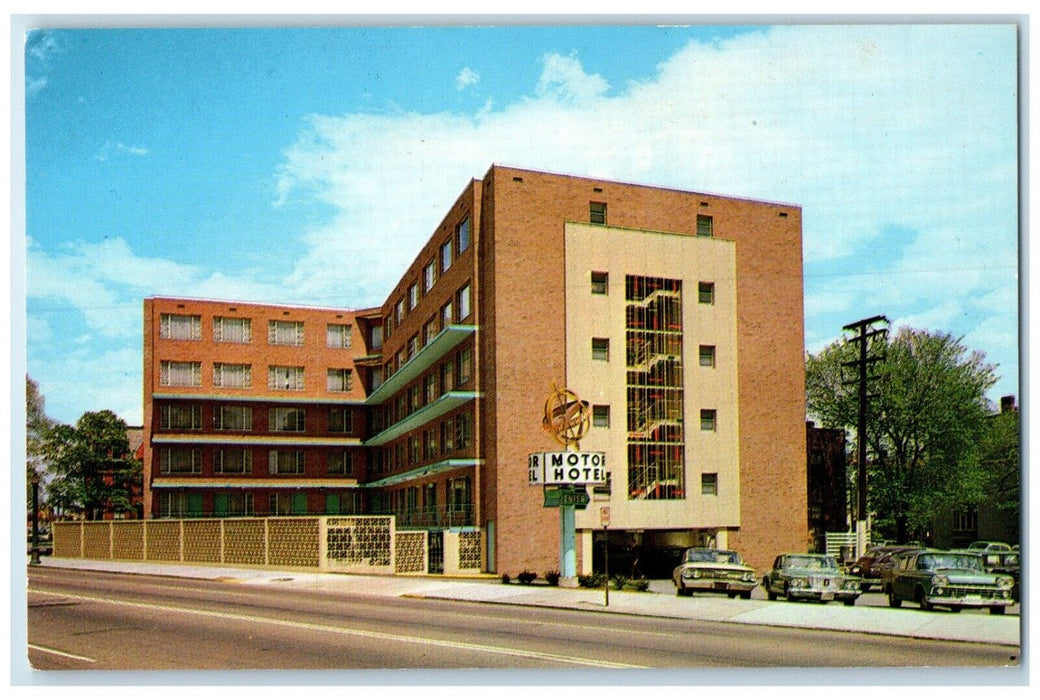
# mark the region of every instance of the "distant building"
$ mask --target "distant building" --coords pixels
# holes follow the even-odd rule
[[[846,435],[844,429],[833,429],[817,428],[811,420],[806,425],[807,463],[808,526],[813,538],[814,551],[825,551],[825,532],[845,532],[849,531],[848,512],[848,486],[846,478]]]
[[[559,566],[558,510],[544,507],[542,488],[527,485],[527,454],[557,447],[541,426],[543,406],[552,386],[567,387],[591,404],[592,427],[580,447],[606,452],[610,480],[591,490],[592,503],[576,514],[578,572],[591,571],[602,506],[610,506],[612,536],[660,553],[708,543],[738,548],[755,567],[764,568],[778,552],[805,548],[806,501],[801,210],[795,206],[493,166],[482,180],[471,180],[380,308],[353,310],[155,297],[144,300],[145,513],[149,517],[395,513],[399,527],[467,529],[481,533],[483,569],[490,572],[548,571]]]
[[[982,502],[957,510],[935,524],[932,535],[935,546],[950,548],[964,547],[976,540],[995,541],[1016,544],[1020,543],[1020,530],[1019,513],[998,508],[999,497],[995,494]],[[1019,411],[1014,396],[1003,396],[1000,402],[1000,412],[990,416],[990,421],[1012,421],[1019,427]],[[1007,487],[1019,491],[1021,480],[1020,463],[1009,465],[990,464],[989,469],[1004,469],[1009,479],[1019,479],[1014,485],[1008,483]]]

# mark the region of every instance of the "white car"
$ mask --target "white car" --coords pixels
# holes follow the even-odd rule
[[[673,571],[672,578],[679,596],[691,596],[694,590],[726,593],[732,598],[739,596],[748,600],[757,583],[755,570],[745,564],[737,551],[712,548],[690,548],[685,551],[680,563]]]

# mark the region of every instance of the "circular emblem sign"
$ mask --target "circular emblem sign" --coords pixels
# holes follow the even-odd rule
[[[587,433],[590,425],[591,413],[588,402],[583,401],[572,391],[568,389],[558,389],[554,386],[553,391],[546,401],[542,428],[552,435],[557,442],[567,447],[577,444]]]

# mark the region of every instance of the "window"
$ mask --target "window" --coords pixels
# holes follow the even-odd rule
[[[214,515],[218,517],[237,516],[252,516],[254,512],[254,498],[252,493],[243,493],[236,491],[229,492],[219,492],[214,494]]]
[[[345,408],[336,407],[330,408],[329,412],[328,431],[336,433],[349,433],[353,431],[353,414],[349,409]]]
[[[213,335],[214,341],[218,342],[241,343],[251,343],[251,319],[247,318],[214,317]]]
[[[715,367],[716,359],[716,347],[713,345],[699,345],[699,364],[703,367]]]
[[[696,220],[696,235],[703,237],[713,237],[713,220],[712,216],[704,215],[697,215]]]
[[[409,287],[408,294],[408,307],[409,311],[414,310],[418,306],[419,298],[419,290],[418,283],[414,283]]]
[[[271,345],[279,345],[300,346],[304,345],[304,323],[300,321],[272,321],[268,322],[268,343]]]
[[[468,318],[471,313],[471,287],[468,283],[458,292],[458,298],[459,320],[462,321]]]
[[[718,496],[718,473],[701,473],[701,494],[704,496]]]
[[[292,391],[300,391],[304,390],[304,368],[296,366],[273,366],[269,366],[268,384],[268,388],[273,390]]]
[[[424,403],[429,404],[436,400],[439,395],[437,382],[438,376],[436,372],[431,372],[424,377]]]
[[[610,428],[610,405],[593,405],[592,424],[595,427],[601,427]]]
[[[304,432],[305,428],[305,409],[299,408],[282,408],[277,407],[269,409],[269,430],[272,432]]]
[[[454,309],[452,301],[450,300],[441,308],[441,317],[442,327],[446,328],[454,322]]]
[[[216,430],[252,431],[252,408],[248,406],[225,405],[214,407],[214,426]]]
[[[403,298],[396,303],[395,310],[396,325],[399,327],[403,321],[405,317],[405,299]]]
[[[442,389],[444,393],[451,391],[454,387],[454,374],[455,364],[453,361],[449,361],[442,364],[440,369]]]
[[[201,362],[160,361],[160,386],[201,386]]]
[[[352,370],[343,368],[329,368],[327,371],[327,390],[331,392],[349,392],[352,388]]]
[[[214,469],[215,473],[230,474],[228,473],[247,474],[252,472],[252,451],[247,449],[218,449],[215,454]]]
[[[456,449],[465,449],[471,445],[473,436],[472,431],[472,415],[468,413],[463,413],[456,416]]]
[[[450,239],[442,244],[440,251],[441,259],[441,272],[444,273],[452,266],[452,255],[453,251],[452,242]]]
[[[604,295],[608,294],[608,273],[604,272],[594,272],[591,273],[591,294]]]
[[[432,260],[424,267],[423,274],[423,284],[424,294],[431,291],[436,281],[436,274],[437,270],[436,261]]]
[[[609,339],[603,338],[592,338],[592,359],[600,361],[609,361]]]
[[[160,411],[160,425],[163,430],[201,430],[201,407],[197,405],[169,404],[162,404]]]
[[[189,493],[182,491],[178,491],[170,493],[160,493],[160,517],[202,517],[202,495],[198,493]]]
[[[607,224],[607,207],[606,203],[598,202],[589,202],[590,222],[594,224]]]
[[[332,348],[337,348],[350,349],[352,345],[351,335],[352,329],[351,325],[347,324],[327,324],[327,347]]]
[[[458,353],[457,358],[458,365],[457,370],[457,384],[460,386],[469,382],[472,376],[472,351],[469,347]]]
[[[236,388],[249,388],[251,385],[251,366],[247,364],[236,364],[214,363],[213,370],[213,387]]]
[[[453,452],[455,448],[455,423],[454,418],[450,418],[441,423],[441,441],[444,455]]]
[[[334,450],[329,453],[328,458],[328,473],[335,475],[351,475],[353,472],[353,465],[352,452],[345,450]]]
[[[700,409],[700,422],[702,431],[717,431],[717,411],[714,409]]]
[[[715,285],[711,282],[698,282],[698,302],[702,304],[715,304]]]
[[[269,494],[269,514],[274,515],[306,515],[308,511],[307,506],[307,497],[305,492],[293,492],[291,493],[273,493]]]
[[[458,245],[459,256],[467,250],[470,244],[470,220],[467,216],[457,227]]]
[[[423,404],[423,396],[421,387],[418,385],[412,385],[408,391],[408,400],[409,398],[410,411],[413,412],[421,408]]]
[[[160,337],[164,339],[181,340],[201,340],[201,316],[197,315],[165,314],[160,315]]]
[[[161,448],[160,453],[160,474],[178,474],[201,473],[201,448]]]
[[[430,460],[436,458],[439,454],[440,447],[438,438],[439,436],[439,431],[437,427],[428,428],[424,433],[424,438],[423,455],[425,460]]]
[[[409,358],[415,357],[418,353],[420,349],[420,338],[419,334],[415,334],[409,339],[408,348],[408,354]]]
[[[382,349],[383,332],[383,328],[380,326],[373,326],[371,329],[371,343],[372,349]]]
[[[422,449],[422,440],[420,435],[411,435],[408,439],[408,462],[409,466],[417,464],[421,461]]]
[[[438,332],[436,321],[437,321],[436,316],[423,325],[423,341],[424,345],[430,344],[436,336]]]
[[[282,449],[284,450],[269,450],[269,474],[302,474],[304,471],[304,454],[302,450]]]

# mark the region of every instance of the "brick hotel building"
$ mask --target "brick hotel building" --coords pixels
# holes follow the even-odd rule
[[[807,530],[801,234],[801,209],[793,206],[495,166],[467,186],[380,308],[353,310],[155,297],[144,301],[145,517],[395,513],[398,527],[479,531],[486,572],[548,571],[559,566],[559,513],[543,506],[542,489],[527,485],[526,454],[556,446],[541,427],[543,404],[553,385],[571,388],[592,405],[592,426],[581,447],[607,452],[610,482],[590,489],[593,503],[576,514],[578,571],[591,572],[601,504],[611,506],[611,534],[659,550],[712,542],[738,549],[760,569],[782,550],[805,550]]]

